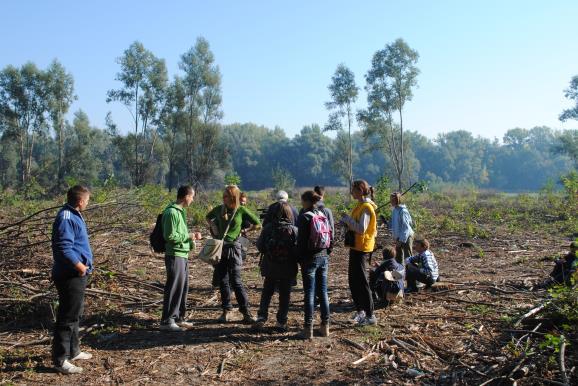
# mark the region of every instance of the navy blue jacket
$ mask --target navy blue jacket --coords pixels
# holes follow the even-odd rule
[[[81,214],[71,206],[66,203],[58,213],[53,224],[52,233],[52,248],[54,263],[52,271],[53,280],[59,280],[69,278],[80,275],[74,266],[80,261],[87,266],[87,274],[92,272],[93,268],[93,256],[90,245],[86,224]]]
[[[384,260],[380,266],[376,268],[371,272],[371,276],[373,280],[372,287],[379,286],[383,292],[387,292],[396,293],[400,290],[404,288],[405,271],[404,266],[400,264],[393,258]],[[384,271],[397,271],[403,275],[399,280],[393,281],[386,280],[383,276]]]

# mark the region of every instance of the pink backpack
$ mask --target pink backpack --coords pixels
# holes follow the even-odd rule
[[[310,226],[309,249],[314,250],[327,249],[331,247],[332,235],[330,226],[328,218],[319,210],[315,210],[306,213],[311,216]]]

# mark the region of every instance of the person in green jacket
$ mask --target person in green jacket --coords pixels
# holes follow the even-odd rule
[[[243,315],[243,322],[252,324],[255,320],[250,311],[247,293],[241,278],[242,258],[242,247],[238,240],[241,233],[243,224],[247,222],[256,226],[260,226],[260,219],[244,206],[240,206],[240,189],[234,185],[230,185],[225,188],[223,195],[223,204],[216,207],[208,213],[206,217],[213,236],[224,240],[223,249],[220,262],[215,267],[215,278],[219,285],[223,312],[218,321],[222,323],[230,321],[230,315],[233,308],[231,302],[231,286],[239,306],[239,310]],[[225,236],[225,230],[230,222],[229,228]]]
[[[190,251],[195,249],[195,240],[200,240],[202,236],[199,232],[189,233],[187,225],[186,212],[185,208],[191,205],[194,199],[195,193],[191,186],[180,186],[177,192],[177,201],[171,204],[163,211],[162,222],[163,236],[165,240],[165,263],[167,274],[167,278],[164,290],[163,309],[160,329],[164,331],[172,331],[177,332],[193,326],[185,320],[186,307],[186,300],[188,292],[189,271],[188,266],[188,256]]]

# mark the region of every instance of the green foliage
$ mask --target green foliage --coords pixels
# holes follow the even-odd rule
[[[331,83],[328,87],[331,97],[331,101],[326,103],[326,108],[331,111],[328,124],[326,125],[325,130],[334,130],[339,131],[338,137],[340,145],[334,155],[334,168],[350,186],[353,180],[353,155],[352,126],[354,119],[353,105],[356,101],[359,89],[355,83],[355,77],[353,72],[344,64],[339,64],[331,80]],[[346,123],[346,127],[343,126],[343,119]],[[348,134],[343,133],[346,128]]]
[[[292,192],[295,188],[295,179],[288,170],[278,166],[273,169],[271,174],[273,185],[274,190],[278,191],[279,190],[284,190],[288,192]]]
[[[561,181],[566,191],[570,203],[575,203],[578,199],[578,171],[574,170],[566,175],[561,177]]]
[[[226,185],[236,185],[240,187],[241,185],[241,177],[234,171],[230,173],[225,175],[224,181]]]
[[[398,39],[393,43],[386,45],[384,49],[376,51],[372,59],[372,66],[366,76],[366,87],[368,108],[358,114],[358,118],[365,128],[364,133],[366,139],[371,143],[379,144],[393,167],[398,184],[398,190],[402,190],[403,180],[407,165],[406,154],[409,150],[404,138],[403,113],[406,102],[411,101],[413,94],[413,89],[417,84],[417,77],[420,70],[415,66],[419,57],[417,52],[409,47],[403,39]],[[399,116],[399,121],[394,121],[394,114]]]
[[[570,85],[565,91],[565,97],[575,102],[577,104],[571,108],[564,110],[561,114],[559,118],[562,122],[571,119],[578,120],[578,74],[571,79]]]

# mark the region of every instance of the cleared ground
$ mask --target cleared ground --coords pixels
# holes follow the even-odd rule
[[[408,297],[404,303],[390,308],[377,310],[379,326],[356,328],[348,323],[352,310],[347,283],[347,250],[339,245],[330,260],[329,291],[332,315],[331,338],[316,337],[312,342],[299,340],[297,336],[302,324],[303,293],[300,279],[293,292],[288,333],[277,333],[272,329],[277,302],[273,302],[268,329],[259,333],[240,323],[220,324],[215,321],[220,313],[218,290],[211,288],[212,268],[191,258],[190,317],[196,324],[192,330],[181,333],[159,332],[158,327],[165,270],[163,258],[149,251],[146,224],[137,224],[128,227],[119,225],[130,208],[114,206],[97,208],[86,214],[91,227],[98,269],[88,290],[82,345],[95,356],[84,364],[85,374],[65,377],[50,370],[49,339],[52,320],[51,302],[56,299],[54,288],[49,285],[50,254],[43,243],[36,253],[19,261],[13,251],[4,253],[0,268],[3,313],[0,335],[0,380],[5,383],[26,384],[178,384],[242,383],[247,384],[482,384],[511,384],[506,378],[519,379],[518,384],[541,384],[542,378],[555,379],[555,363],[548,366],[545,357],[527,355],[524,348],[544,332],[529,333],[540,321],[533,318],[530,325],[512,326],[522,314],[543,302],[547,292],[531,290],[532,284],[546,277],[552,266],[551,256],[562,253],[569,235],[522,228],[510,234],[506,227],[487,224],[486,229],[496,234],[478,238],[440,229],[427,234],[439,263],[444,285],[436,291],[421,292]],[[254,248],[249,254],[243,273],[255,314],[262,282],[258,268],[258,256]],[[380,227],[379,244],[390,242],[386,229]],[[142,211],[131,212],[135,218],[147,219]],[[568,368],[576,363],[570,352]]]

